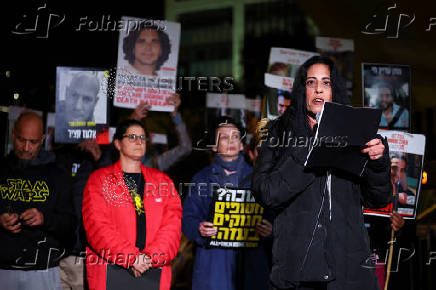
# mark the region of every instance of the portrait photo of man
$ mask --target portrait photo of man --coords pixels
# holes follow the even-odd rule
[[[96,124],[106,124],[107,102],[107,92],[104,80],[104,70],[94,70],[83,68],[58,67],[57,82],[56,116],[55,137],[56,143],[70,143],[77,139],[82,139],[83,136],[71,138],[68,129],[89,129],[91,126],[94,130]]]
[[[66,93],[65,104],[66,108],[65,113],[65,120],[69,122],[94,121],[94,110],[98,100],[98,95],[100,83],[98,77],[90,73],[83,72],[75,74],[66,89]]]
[[[124,59],[127,60],[134,72],[144,75],[154,76],[158,76],[158,72],[163,64],[168,60],[171,50],[171,46],[168,34],[160,27],[156,25],[149,25],[146,23],[141,23],[139,28],[131,31],[129,33],[123,40],[123,47]]]
[[[410,111],[411,107],[410,102],[410,67],[403,65],[373,64],[362,63],[363,83],[363,100],[364,106],[370,107],[382,110],[382,113],[379,125],[380,128],[392,130],[394,129],[409,131],[411,120]]]
[[[288,92],[282,90],[278,90],[277,103],[277,109],[279,116],[283,115],[283,114],[291,105],[291,100]]]
[[[175,93],[176,88],[177,68],[181,26],[180,23],[172,22],[164,20],[154,20],[123,16],[122,15],[121,20],[125,25],[126,29],[119,30],[118,53],[115,83],[114,102],[114,106],[133,109],[138,105],[144,103],[150,103],[150,111],[173,111],[174,107],[165,102],[158,102],[155,100],[166,100],[170,94]]]
[[[415,204],[415,194],[408,188],[406,171],[407,169],[407,160],[406,156],[397,153],[391,154],[391,182],[393,185],[394,190],[398,193],[398,199],[400,207],[405,206],[409,206],[413,207]]]

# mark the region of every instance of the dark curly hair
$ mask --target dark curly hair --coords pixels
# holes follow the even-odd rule
[[[161,46],[161,54],[156,63],[156,70],[159,70],[162,64],[168,60],[171,49],[171,46],[168,34],[161,29],[161,28],[156,25],[150,25],[146,23],[141,22],[138,28],[129,32],[129,34],[124,38],[123,42],[123,46],[124,58],[128,61],[130,65],[134,65],[133,64],[135,60],[134,50],[136,42],[140,34],[144,30],[148,30],[148,29],[156,31],[158,33]]]

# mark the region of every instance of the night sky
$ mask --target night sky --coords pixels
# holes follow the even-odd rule
[[[131,16],[144,18],[163,19],[163,3],[156,1],[124,1],[115,3],[107,1],[19,1],[11,1],[7,7],[2,7],[1,26],[3,39],[2,44],[2,59],[0,68],[1,96],[0,105],[6,106],[12,104],[21,105],[46,111],[54,111],[55,93],[56,66],[77,66],[103,68],[111,69],[116,67],[117,55],[118,31],[98,31],[104,29],[111,19],[112,24],[122,16]],[[37,28],[35,32],[23,31],[35,26],[35,15],[39,15]],[[21,95],[18,101],[13,101],[13,95],[16,91]],[[103,15],[106,21],[103,27],[101,24]],[[11,73],[8,79],[5,74],[8,69]],[[90,31],[95,28],[98,22],[97,31]],[[82,22],[81,30],[77,30]],[[87,22],[89,26],[82,25]],[[48,23],[50,27],[47,31]]]

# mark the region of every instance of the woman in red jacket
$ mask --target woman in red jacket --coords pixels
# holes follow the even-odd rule
[[[106,276],[108,269],[126,269],[135,277],[151,274],[161,267],[160,290],[170,289],[171,279],[171,267],[170,262],[176,255],[180,244],[182,208],[178,194],[171,179],[163,173],[155,169],[145,167],[140,163],[146,149],[144,127],[140,122],[133,120],[126,120],[119,125],[114,136],[114,144],[120,154],[120,158],[118,162],[110,166],[97,170],[90,176],[85,189],[82,209],[84,224],[88,242],[86,262],[87,268],[87,277],[90,289],[107,289],[112,274]]]

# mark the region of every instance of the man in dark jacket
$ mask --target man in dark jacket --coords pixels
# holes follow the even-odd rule
[[[314,289],[341,290],[378,289],[375,273],[375,265],[369,261],[370,253],[368,236],[364,226],[362,206],[374,207],[385,206],[391,199],[390,166],[387,143],[379,137],[369,141],[361,152],[368,155],[368,161],[364,173],[358,177],[332,168],[310,169],[303,168],[308,151],[308,146],[277,146],[277,140],[282,140],[282,136],[308,140],[313,136],[317,126],[316,113],[320,112],[324,103],[332,101],[343,104],[349,104],[346,90],[336,67],[330,59],[323,57],[313,57],[303,64],[295,81],[292,94],[295,102],[279,119],[267,125],[268,133],[267,140],[262,144],[255,167],[252,182],[252,188],[257,201],[266,207],[275,209],[277,214],[274,225],[273,265],[270,277],[273,289]]]
[[[72,242],[72,234],[74,230],[74,217],[72,210],[70,188],[70,180],[67,174],[53,163],[55,160],[55,156],[40,149],[44,139],[42,119],[34,112],[24,112],[16,121],[12,135],[14,147],[14,151],[1,161],[0,178],[1,193],[0,206],[0,279],[3,289],[60,289],[59,271],[58,267],[60,258],[64,255],[67,245]]]

